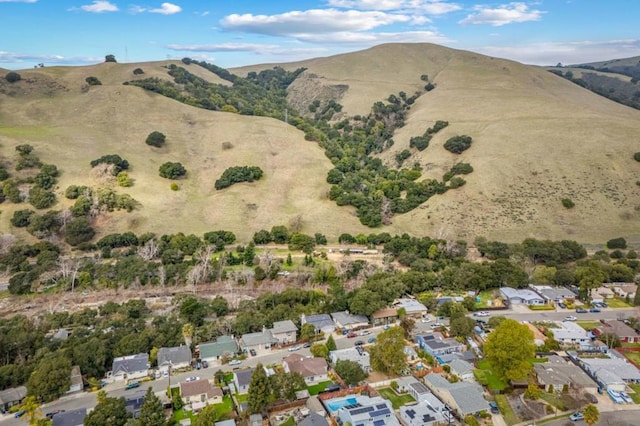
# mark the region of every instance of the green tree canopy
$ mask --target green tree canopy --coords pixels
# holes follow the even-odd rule
[[[509,380],[520,380],[527,377],[527,375],[532,369],[531,359],[535,356],[535,347],[533,333],[528,327],[512,319],[504,319],[489,336],[484,346],[485,355],[491,366],[493,372]]]
[[[126,409],[126,402],[124,397],[114,398],[116,397],[108,397],[104,391],[100,391],[97,398],[98,399],[98,403],[94,409],[85,417],[84,426],[124,426],[133,417]]]
[[[349,360],[338,360],[334,368],[336,372],[347,384],[352,385],[356,385],[368,377],[368,375],[361,367],[357,362]]]
[[[42,359],[29,379],[27,384],[28,394],[35,396],[44,402],[49,402],[58,398],[68,391],[71,384],[70,376],[72,365],[68,357],[61,353],[55,353],[48,355]]]
[[[593,425],[599,422],[599,412],[598,408],[594,405],[593,404],[589,404],[584,408],[582,412],[584,417],[584,421],[589,425]]]
[[[151,386],[147,390],[139,415],[136,421],[136,426],[165,426],[167,423],[162,404],[159,398],[155,395]]]
[[[249,411],[252,413],[260,413],[265,410],[273,401],[273,392],[271,387],[271,383],[268,378],[262,364],[258,363],[254,369],[251,378],[247,400]]]
[[[379,334],[375,343],[370,350],[371,358],[371,364],[373,369],[387,374],[400,374],[406,367],[406,361],[404,351],[405,342],[404,339],[404,330],[400,327],[392,327],[387,330]]]
[[[182,164],[178,162],[166,162],[160,166],[159,171],[159,175],[164,178],[171,179],[177,179],[182,176],[184,176],[187,172],[186,168]]]
[[[162,133],[157,131],[153,131],[153,132],[149,134],[145,141],[146,144],[151,146],[158,147],[158,148],[163,146],[166,140],[166,136]]]

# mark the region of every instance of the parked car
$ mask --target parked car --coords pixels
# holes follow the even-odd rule
[[[208,368],[208,362],[205,360],[203,360],[202,363],[202,368]]]
[[[341,389],[341,385],[336,383],[335,383],[327,386],[324,390],[324,392],[333,392],[337,391]]]
[[[290,352],[297,351],[301,349],[301,346],[299,345],[294,345],[296,346],[289,347],[288,350]]]
[[[584,420],[584,417],[582,413],[580,412],[576,412],[569,416],[569,420],[574,421],[579,421]]]
[[[565,304],[561,302],[559,302],[558,305],[560,308],[565,309],[566,309],[566,304]]]
[[[605,302],[599,302],[599,307],[603,308],[607,308],[608,306],[609,305]]]
[[[136,381],[134,381],[126,384],[125,389],[126,390],[132,389],[140,387],[140,383]]]
[[[360,346],[364,345],[364,342],[360,340],[359,340],[355,342],[355,346]]]
[[[589,309],[589,312],[594,313],[599,313],[602,311],[598,308],[594,308],[596,307]]]
[[[584,394],[585,399],[589,402],[589,403],[594,404],[598,403],[598,398],[594,395],[590,393],[586,392]]]
[[[431,322],[431,318],[429,317],[423,317],[421,320],[422,323],[427,323]]]
[[[360,336],[365,336],[371,334],[371,331],[369,330],[365,330],[361,332],[360,331]]]
[[[308,342],[304,344],[303,347],[304,348],[308,348],[312,346],[313,345],[309,342]]]
[[[634,403],[632,399],[626,392],[622,391],[620,391],[619,394],[622,399],[627,403],[632,404]]]
[[[492,401],[488,403],[490,407],[491,413],[495,414],[499,414],[500,412],[498,405],[496,404],[497,403]]]
[[[169,372],[168,370],[164,370],[162,374],[163,377],[165,378],[169,377]]]
[[[388,330],[390,328],[390,324],[389,326],[388,324],[384,326],[384,330]]]
[[[196,376],[191,376],[186,379],[186,382],[190,382],[199,380],[200,378]]]
[[[21,410],[17,412],[14,415],[15,418],[19,418],[23,416],[26,412],[26,410]]]
[[[54,410],[56,411],[49,412],[45,414],[45,417],[48,419],[52,419],[55,415],[66,411],[64,410]]]
[[[229,363],[228,364],[233,366],[235,365],[239,365],[243,362],[241,360],[236,359],[229,361]]]
[[[369,343],[374,343],[376,341],[376,337],[374,336],[370,337],[367,341]]]
[[[473,314],[474,316],[485,317],[490,315],[491,314],[487,311],[480,311]]]
[[[255,349],[250,349],[249,354],[250,352],[251,356],[255,356],[257,355],[257,351],[256,353]]]
[[[578,318],[572,315],[571,315],[566,317],[565,316],[564,321],[576,321],[577,319]]]
[[[357,334],[353,332],[351,332],[347,334],[346,337],[349,338],[353,338],[357,337]]]
[[[586,309],[582,308],[577,308],[576,311],[576,313],[587,313],[588,311]]]

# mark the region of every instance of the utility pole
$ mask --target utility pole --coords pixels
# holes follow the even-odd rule
[[[285,123],[289,124],[288,123],[288,108],[285,108],[285,121],[284,119]]]

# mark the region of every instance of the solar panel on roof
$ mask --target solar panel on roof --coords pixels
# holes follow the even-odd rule
[[[369,414],[371,418],[375,417],[384,416],[390,414],[390,412],[386,407],[385,409],[373,412],[372,412]]]
[[[408,409],[410,410],[406,410],[406,412],[407,416],[411,419],[414,419],[416,412],[412,409]]]
[[[386,404],[377,404],[376,407],[378,409],[383,409],[387,408]]]
[[[352,415],[357,415],[370,412],[374,410],[374,408],[369,406],[365,407],[364,407],[356,409],[352,411],[350,411]]]
[[[383,420],[378,420],[373,422],[374,426],[384,426],[386,422]]]

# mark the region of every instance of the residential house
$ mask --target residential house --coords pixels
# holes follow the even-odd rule
[[[324,358],[314,357],[304,357],[298,354],[293,353],[283,359],[282,364],[285,372],[290,373],[300,373],[304,379],[306,384],[309,386],[328,380],[328,369],[326,360]]]
[[[564,287],[541,285],[532,285],[529,287],[545,299],[546,303],[555,302],[562,302],[566,300],[575,299],[577,295],[570,290]]]
[[[597,382],[600,387],[617,391],[625,391],[627,383],[640,383],[640,371],[632,364],[625,359],[616,357],[606,358],[582,358],[572,355],[573,358],[578,360],[579,365]]]
[[[80,408],[78,409],[68,410],[55,414],[52,418],[52,426],[84,426],[84,420],[87,415],[87,408]]]
[[[239,351],[238,344],[232,336],[220,336],[213,342],[203,343],[199,345],[199,355],[202,361],[207,361],[210,366],[217,366],[222,365],[222,358],[230,358],[236,355]]]
[[[459,416],[463,418],[468,415],[472,415],[484,411],[488,412],[490,408],[488,403],[483,397],[483,388],[476,383],[462,382],[451,383],[441,375],[434,373],[430,373],[425,376],[425,384],[439,399],[450,406]]]
[[[354,398],[356,403],[341,406],[333,415],[337,417],[339,424],[348,424],[366,426],[399,426],[398,421],[394,414],[393,407],[389,401],[380,397],[370,397],[361,395]],[[332,400],[326,402],[330,406]]]
[[[273,345],[277,344],[277,341],[272,334],[270,330],[265,328],[260,332],[248,333],[241,336],[239,347],[245,354],[253,350],[258,354],[264,354],[268,353]]]
[[[125,406],[127,411],[132,414],[133,418],[138,418],[143,404],[146,393],[146,391],[139,389],[133,394],[125,397]]]
[[[463,343],[458,342],[455,338],[445,338],[440,332],[434,332],[432,333],[421,334],[416,336],[416,342],[420,348],[424,350],[431,355],[437,358],[437,357],[442,355],[463,352],[466,347]]]
[[[176,347],[163,347],[158,350],[157,359],[158,369],[161,371],[166,371],[170,368],[175,369],[184,368],[191,365],[192,355],[190,348],[184,344]]]
[[[614,291],[607,287],[603,286],[593,289],[591,289],[590,294],[592,302],[606,302],[606,300],[614,297],[615,295]]]
[[[72,367],[70,375],[71,383],[69,390],[68,389],[67,394],[78,392],[82,391],[84,387],[84,384],[80,368],[78,365]]]
[[[563,360],[560,362],[555,362],[549,361],[545,363],[534,363],[534,370],[538,384],[548,392],[554,391],[558,393],[566,389],[573,388],[583,389],[590,392],[596,392],[598,385],[579,367]]]
[[[272,336],[276,339],[278,343],[285,344],[293,343],[297,341],[297,332],[298,330],[295,324],[290,320],[286,320],[284,321],[277,321],[273,323],[273,326],[270,330]]]
[[[534,342],[536,346],[542,346],[544,345],[547,338],[540,330],[540,329],[533,324],[528,322],[523,325],[526,325],[533,334],[534,338]]]
[[[226,420],[215,422],[214,426],[236,426],[236,423],[234,419],[228,419],[230,420]]]
[[[21,404],[27,394],[27,390],[25,386],[21,386],[14,388],[10,388],[0,391],[0,412],[4,413],[9,412],[9,409],[13,406]]]
[[[428,311],[425,305],[424,305],[415,299],[411,298],[402,298],[394,301],[392,306],[397,310],[404,309],[407,317],[418,319],[423,317],[427,315]]]
[[[403,351],[409,362],[414,361],[419,359],[418,355],[416,351],[413,346],[407,345],[405,345]]]
[[[329,426],[329,422],[321,415],[315,412],[311,412],[307,417],[298,422],[298,426]]]
[[[530,289],[517,289],[509,287],[502,287],[500,290],[501,296],[511,304],[539,305],[543,305],[547,302],[543,297],[536,292]]]
[[[590,346],[591,338],[588,332],[577,324],[570,321],[557,322],[558,326],[553,328],[549,328],[549,330],[553,335],[555,340],[559,342],[562,345],[569,346],[569,345],[581,347],[584,346]]]
[[[248,369],[238,370],[234,371],[233,376],[233,382],[235,386],[237,394],[244,394],[248,392],[249,387],[252,375],[254,370],[252,367]]]
[[[397,310],[394,308],[382,308],[372,314],[372,322],[374,326],[379,326],[395,324],[398,318]]]
[[[140,353],[138,354],[114,358],[112,366],[111,377],[116,380],[133,380],[148,376],[149,364],[149,357],[147,353]]]
[[[431,392],[422,382],[418,381],[415,377],[411,376],[405,376],[399,378],[395,380],[397,384],[397,389],[401,392],[406,392],[410,394],[418,403],[429,400],[429,396],[434,396]]]
[[[448,364],[450,367],[450,373],[454,374],[464,381],[475,381],[473,372],[475,368],[473,365],[466,361],[459,359],[454,359]]]
[[[371,370],[370,356],[369,353],[361,349],[355,348],[347,348],[345,349],[331,351],[329,355],[331,362],[335,365],[338,360],[348,360],[353,361],[358,363],[362,369],[366,372],[370,372]]]
[[[301,324],[305,324],[307,323],[312,324],[315,328],[316,333],[322,333],[329,334],[335,331],[336,326],[333,320],[330,315],[326,314],[311,315],[307,316],[303,313],[301,316]]]
[[[180,382],[180,394],[185,404],[190,405],[193,411],[198,411],[206,406],[221,403],[223,398],[223,393],[221,388],[213,386],[209,380],[205,379],[202,379],[189,382]]]
[[[367,317],[362,315],[353,315],[346,311],[341,312],[337,312],[330,314],[337,328],[350,331],[359,329],[364,328],[369,326],[369,322]]]
[[[638,285],[634,283],[611,283],[610,287],[613,292],[618,296],[624,299],[628,297],[631,301],[635,298],[636,290],[637,292]]]
[[[622,321],[618,320],[602,320],[603,324],[600,326],[592,330],[594,334],[598,337],[605,333],[611,333],[615,335],[619,338],[621,342],[628,343],[640,343],[640,335],[632,328]]]
[[[404,426],[432,426],[446,424],[448,423],[445,417],[446,407],[441,401],[436,398],[433,394],[429,393],[429,398],[414,405],[405,405],[400,407],[399,412],[399,417],[400,423]]]

